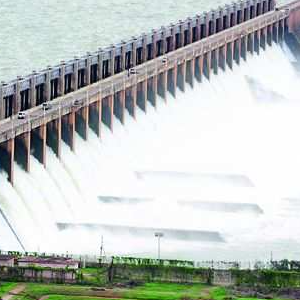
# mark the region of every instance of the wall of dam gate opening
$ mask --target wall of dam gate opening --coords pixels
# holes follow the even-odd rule
[[[51,147],[57,157],[61,158],[61,141],[64,141],[74,152],[76,148],[76,131],[83,139],[88,140],[88,129],[91,128],[101,139],[101,126],[106,126],[113,132],[115,117],[125,124],[125,109],[135,119],[137,106],[146,113],[148,104],[156,107],[157,96],[167,101],[167,91],[176,98],[176,89],[185,90],[186,85],[193,87],[195,81],[201,82],[204,76],[209,80],[212,73],[217,74],[219,69],[232,68],[234,62],[239,64],[241,60],[247,60],[247,53],[258,53],[273,43],[282,43],[289,34],[297,32],[300,16],[300,1],[296,1],[281,7],[275,7],[274,0],[262,1],[252,0],[238,3],[191,18],[169,27],[163,27],[159,30],[98,52],[60,65],[12,82],[1,86],[0,91],[0,165],[7,173],[10,182],[14,184],[14,162],[30,173],[30,156],[32,155],[47,168],[46,146]],[[24,111],[24,116],[17,117],[16,113]]]

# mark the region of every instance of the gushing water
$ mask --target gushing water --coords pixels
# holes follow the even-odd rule
[[[157,111],[148,103],[147,115],[138,109],[136,121],[127,114],[124,127],[115,119],[113,134],[103,125],[102,141],[90,130],[88,143],[76,135],[76,152],[72,152],[66,144],[62,144],[62,161],[58,160],[49,147],[47,154],[47,170],[32,157],[32,171],[28,175],[16,164],[14,189],[8,182],[4,173],[0,174],[0,207],[14,233],[0,216],[1,235],[0,244],[2,249],[20,248],[16,235],[27,250],[53,252],[98,253],[101,234],[104,236],[106,253],[155,256],[156,244],[153,232],[159,230],[165,233],[162,242],[162,254],[166,257],[197,259],[238,259],[247,260],[268,258],[271,249],[276,258],[298,256],[300,234],[297,230],[300,211],[300,195],[299,180],[300,176],[299,107],[300,82],[298,74],[291,63],[293,57],[286,47],[274,45],[259,55],[249,55],[246,62],[242,61],[241,65],[212,76],[210,83],[205,79],[201,84],[196,83],[192,90],[188,85],[185,94],[179,91],[176,100],[169,94],[167,104],[159,99]]]

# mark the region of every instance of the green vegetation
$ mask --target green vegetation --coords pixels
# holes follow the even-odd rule
[[[110,298],[102,298],[96,297],[79,296],[74,296],[56,295],[52,295],[48,297],[47,300],[122,300],[124,299]]]
[[[201,284],[182,284],[160,283],[146,283],[146,284],[128,291],[123,294],[124,299],[134,299],[157,300],[169,300],[190,299],[199,299],[201,296],[201,292],[205,286]]]
[[[114,265],[115,264],[136,265],[142,266],[153,265],[167,266],[182,267],[194,267],[194,263],[193,261],[181,260],[172,260],[160,259],[146,258],[126,257],[121,257],[116,256],[112,257]]]
[[[269,299],[259,298],[237,298],[234,300],[267,300]],[[285,300],[287,299],[276,298],[271,299],[274,300]]]
[[[14,300],[26,300],[39,299],[43,296],[48,295],[50,300],[60,300],[64,299],[69,300],[80,300],[87,299],[91,300],[102,299],[102,300],[109,299],[114,299],[123,300],[127,299],[136,300],[189,300],[204,299],[206,294],[207,296],[211,287],[206,285],[198,284],[183,284],[161,283],[148,283],[131,289],[125,288],[118,288],[102,290],[97,289],[85,286],[64,285],[48,284],[50,285],[28,283],[23,294],[15,297]],[[218,300],[222,299],[214,299]]]
[[[0,285],[0,296],[2,296],[12,290],[12,289],[16,287],[17,283],[5,282],[1,282]]]
[[[255,270],[241,270],[236,268],[226,271],[220,271],[207,268],[196,268],[190,261],[145,259],[129,257],[113,257],[114,264],[93,264],[88,268],[83,268],[76,271],[72,270],[68,273],[69,269],[55,270],[50,281],[61,284],[44,284],[43,280],[48,282],[49,278],[43,278],[42,268],[26,268],[35,272],[31,278],[24,276],[25,268],[0,268],[1,278],[11,282],[0,284],[0,298],[16,287],[17,283],[12,283],[12,281],[20,281],[25,288],[19,295],[14,296],[12,300],[38,300],[42,299],[57,300],[106,300],[110,299],[121,300],[251,300],[267,300],[263,297],[279,300],[280,295],[287,295],[279,292],[283,288],[300,288],[300,262],[290,261],[273,262],[271,270],[258,263]],[[235,289],[214,286],[213,284],[230,284],[235,285]],[[27,280],[35,280],[36,283],[23,283]],[[259,298],[248,298],[256,294]],[[64,282],[73,282],[74,284],[62,284]]]
[[[130,265],[114,265],[112,273],[114,273],[113,280],[108,282],[108,273],[112,268],[109,266],[104,266],[100,268],[84,268],[79,270],[77,274],[78,278],[77,284],[70,285],[62,284],[25,283],[26,288],[21,294],[14,297],[13,300],[37,300],[44,296],[51,300],[82,300],[86,299],[91,300],[104,299],[131,300],[255,300],[264,300],[266,299],[248,298],[247,295],[255,295],[255,293],[245,293],[243,288],[249,289],[255,291],[259,288],[267,289],[262,293],[256,293],[262,298],[272,295],[276,298],[276,290],[283,287],[296,287],[300,286],[300,273],[293,271],[268,270],[264,269],[256,270],[240,270],[232,269],[230,274],[234,280],[238,289],[231,292],[228,288],[212,286],[214,275],[213,270],[188,267],[169,266],[159,265],[137,265],[133,263]],[[6,293],[17,285],[14,283],[5,283],[0,288],[0,296]],[[238,295],[244,295],[240,299]],[[197,283],[186,283],[188,282],[199,282]]]
[[[227,300],[231,299],[236,300],[265,300],[267,299],[249,298],[236,298],[231,296],[224,287],[218,287],[201,284],[187,284],[165,283],[159,283],[148,283],[132,288],[112,288],[102,289],[85,286],[68,285],[27,283],[25,291],[21,294],[13,298],[13,300],[27,300],[40,299],[43,295],[48,297],[45,299],[54,300],[125,300],[201,300]],[[273,299],[276,300],[282,300],[280,299]]]
[[[20,299],[24,300],[31,299],[38,299],[43,296],[46,295],[75,295],[79,296],[84,295],[86,294],[87,288],[83,286],[73,285],[51,284],[50,284],[49,284],[27,283],[25,291],[20,295],[14,298],[16,299]]]
[[[104,285],[107,281],[107,269],[105,268],[82,268],[84,269],[80,269],[80,271],[79,276],[81,280],[79,281],[83,284],[92,285]]]
[[[210,284],[212,280],[213,273],[211,269],[196,268],[188,267],[165,266],[161,265],[130,265],[114,264],[110,273],[112,274],[110,277],[112,282],[124,282],[133,280],[139,282],[167,282],[190,283],[201,283]]]
[[[235,283],[238,285],[256,286],[259,285],[276,288],[291,287],[300,287],[300,272],[288,271],[264,270],[258,270],[254,271],[246,270],[232,270],[232,273],[235,279]]]
[[[210,299],[218,300],[222,300],[228,296],[228,294],[227,290],[223,287],[214,287],[210,289],[209,293]]]

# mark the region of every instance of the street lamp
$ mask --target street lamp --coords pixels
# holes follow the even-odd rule
[[[160,259],[160,239],[165,235],[161,232],[157,232],[153,235],[158,238],[158,259]]]

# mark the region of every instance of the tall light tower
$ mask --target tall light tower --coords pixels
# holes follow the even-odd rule
[[[101,236],[101,241],[100,250],[100,254],[99,265],[101,266],[104,262],[105,256],[104,243],[103,236]]]
[[[156,232],[155,235],[156,238],[157,236],[158,240],[158,259],[160,259],[160,239],[165,235],[161,232]]]

